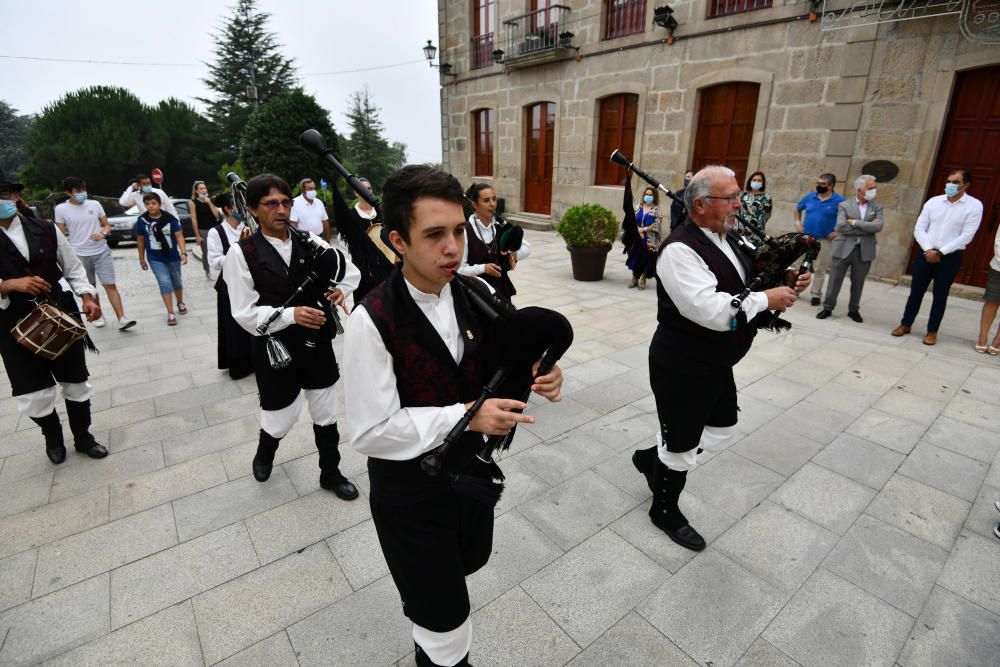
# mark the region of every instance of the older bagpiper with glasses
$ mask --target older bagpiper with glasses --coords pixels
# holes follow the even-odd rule
[[[740,190],[733,171],[723,166],[708,166],[697,173],[684,191],[688,219],[670,234],[657,259],[658,326],[650,346],[649,376],[661,429],[657,437],[658,446],[634,452],[633,463],[645,476],[654,496],[649,513],[652,522],[678,544],[693,551],[705,548],[705,541],[680,510],[677,502],[685,485],[687,472],[695,467],[700,451],[719,452],[731,444],[737,421],[737,394],[732,367],[746,355],[756,334],[753,318],[767,310],[788,309],[811,283],[810,273],[799,277],[795,287],[779,287],[753,293],[737,308],[731,305],[732,298],[743,291],[756,274],[751,261],[738,246],[731,232],[740,203]]]
[[[40,427],[45,439],[46,454],[52,463],[59,464],[66,459],[66,451],[61,424],[56,408],[56,383],[61,386],[76,450],[93,458],[104,458],[109,452],[90,434],[93,387],[89,384],[84,340],[77,340],[60,356],[53,360],[33,354],[15,340],[11,330],[19,320],[32,311],[34,298],[44,295],[52,299],[66,312],[75,313],[78,308],[72,294],[62,289],[60,280],[65,278],[73,292],[81,298],[83,313],[91,323],[102,315],[94,296],[96,292],[65,236],[50,222],[34,218],[18,211],[19,195],[24,185],[9,181],[0,171],[0,352],[19,412],[27,415]]]
[[[323,299],[341,307],[360,281],[360,271],[338,250],[328,250],[337,256],[336,268],[344,268],[342,277],[331,275],[332,269],[316,257],[308,245],[289,229],[292,204],[290,187],[283,179],[271,174],[262,174],[247,181],[246,201],[251,214],[260,222],[258,231],[231,246],[222,265],[234,320],[252,336],[252,355],[261,408],[259,443],[252,465],[253,474],[258,483],[268,481],[280,440],[294,427],[300,413],[304,396],[312,419],[316,446],[319,453],[320,486],[347,501],[358,497],[358,490],[340,471],[339,432],[336,420],[336,383],[340,376],[332,345],[334,332],[319,304]],[[267,327],[267,333],[278,338],[291,356],[290,365],[275,369],[269,361],[266,340],[258,329],[290,298],[312,270],[319,276]],[[328,243],[311,233],[311,241],[328,248]],[[335,279],[338,287],[331,292],[328,287]]]

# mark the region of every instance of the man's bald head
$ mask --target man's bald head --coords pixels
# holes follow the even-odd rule
[[[689,216],[696,224],[721,234],[725,232],[725,223],[740,206],[739,197],[740,191],[735,172],[727,167],[719,165],[710,165],[696,172],[684,192],[685,204]]]

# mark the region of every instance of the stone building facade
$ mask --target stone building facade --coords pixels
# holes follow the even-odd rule
[[[563,49],[552,35],[554,56],[526,63],[512,47],[529,31],[517,18],[546,3],[526,0],[439,0],[439,61],[450,65],[452,75],[441,75],[443,165],[465,183],[491,181],[511,212],[543,224],[577,203],[595,202],[620,211],[622,188],[615,185],[594,185],[599,162],[608,156],[597,155],[600,101],[609,95],[632,94],[638,99],[633,145],[621,147],[640,166],[672,188],[680,187],[684,170],[693,163],[703,91],[723,83],[750,82],[759,85],[745,172],[764,170],[776,206],[769,229],[791,230],[795,203],[814,186],[816,175],[830,171],[838,177],[838,191],[848,195],[864,164],[874,160],[890,160],[899,170],[894,179],[879,185],[879,197],[885,207],[887,221],[872,274],[895,279],[907,271],[914,222],[926,197],[939,193],[944,181],[934,174],[959,73],[989,67],[1000,81],[1000,44],[982,44],[962,36],[957,14],[835,30],[821,30],[822,20],[809,21],[810,9],[823,9],[801,0],[774,0],[765,8],[709,18],[719,2],[733,1],[753,7],[752,0],[681,0],[670,4],[678,24],[671,40],[667,29],[653,24],[656,3],[627,0],[562,0],[559,30],[573,33]],[[525,198],[527,109],[543,100],[554,105],[550,215],[523,216]],[[493,109],[490,176],[476,175],[476,111]],[[640,31],[608,39],[609,3],[642,11]],[[1000,156],[994,156],[994,182],[974,183],[971,193],[1000,189]],[[490,46],[508,50],[499,63],[482,62]],[[483,49],[486,32],[494,33]]]

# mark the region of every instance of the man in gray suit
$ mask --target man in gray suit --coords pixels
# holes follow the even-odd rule
[[[855,182],[855,196],[840,203],[837,210],[836,237],[832,242],[830,277],[822,309],[817,315],[817,319],[826,319],[832,314],[846,272],[850,267],[851,283],[848,316],[857,323],[864,322],[859,310],[860,301],[865,279],[876,254],[876,234],[883,229],[884,221],[882,204],[877,201],[876,178],[870,175],[861,175]]]

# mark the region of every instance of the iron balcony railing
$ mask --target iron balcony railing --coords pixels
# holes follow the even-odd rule
[[[492,32],[482,35],[476,36],[471,39],[472,69],[478,69],[487,67],[493,64],[494,34]]]
[[[644,28],[646,7],[646,0],[609,0],[606,6],[606,12],[603,39],[607,40],[643,32]]]
[[[506,38],[504,59],[555,48],[560,45],[560,33],[564,31],[571,8],[563,5],[554,5],[512,18],[503,22]]]
[[[770,8],[772,7],[772,0],[710,0],[708,18],[714,18],[752,11]]]

